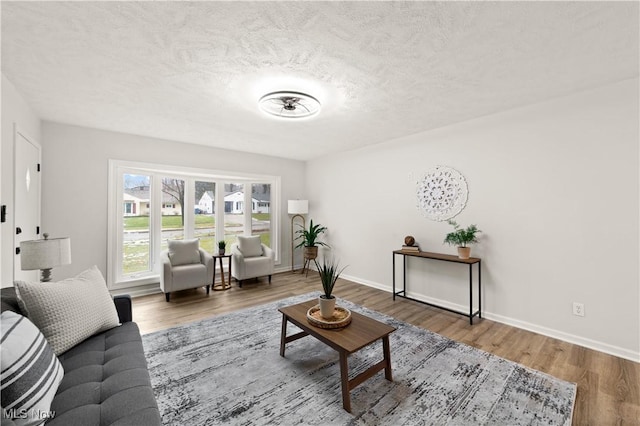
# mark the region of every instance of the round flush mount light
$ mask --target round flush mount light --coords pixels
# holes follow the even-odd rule
[[[312,116],[320,110],[320,102],[312,96],[301,92],[287,91],[277,91],[265,95],[260,98],[259,103],[260,108],[267,113],[275,116],[287,118],[300,118]]]

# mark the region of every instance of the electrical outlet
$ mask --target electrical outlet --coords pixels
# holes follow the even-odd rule
[[[585,315],[585,311],[584,304],[582,303],[577,302],[573,302],[573,315],[584,317]]]

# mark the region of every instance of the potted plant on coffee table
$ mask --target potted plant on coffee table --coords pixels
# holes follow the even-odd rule
[[[443,242],[458,247],[458,257],[461,259],[469,259],[470,255],[470,248],[468,245],[478,242],[476,234],[481,232],[476,225],[471,225],[465,229],[460,227],[455,221],[450,219],[448,223],[454,227],[454,231],[447,234]]]
[[[340,269],[339,262],[334,261],[333,259],[329,260],[323,258],[322,264],[319,264],[314,258],[314,262],[319,273],[323,290],[323,294],[319,296],[319,303],[321,316],[326,319],[330,319],[334,314],[336,300],[332,293],[337,280],[346,267]]]
[[[306,266],[307,261],[315,260],[317,258],[318,250],[318,246],[322,246],[329,247],[328,244],[318,240],[319,236],[327,230],[327,228],[319,224],[314,224],[312,219],[307,230],[300,225],[301,228],[295,232],[299,235],[295,239],[301,239],[301,242],[295,248],[303,247],[303,252]]]

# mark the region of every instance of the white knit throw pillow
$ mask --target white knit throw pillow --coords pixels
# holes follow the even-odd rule
[[[58,282],[32,282],[16,281],[15,285],[19,304],[22,310],[27,313],[28,318],[39,328],[57,355],[61,354],[91,336],[119,325],[119,318],[112,298],[108,291],[105,280],[98,268],[94,266],[73,278],[66,279]]]

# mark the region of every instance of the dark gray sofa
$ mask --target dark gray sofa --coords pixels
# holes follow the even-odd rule
[[[47,421],[46,425],[53,426],[63,425],[68,426],[79,425],[83,426],[161,425],[161,418],[151,385],[140,334],[137,324],[132,321],[132,308],[130,296],[115,296],[114,302],[122,325],[91,337],[65,352],[58,357],[64,369],[64,375],[50,409],[55,412],[55,416]],[[18,304],[14,288],[2,288],[1,293],[1,311],[10,310],[23,315]]]

